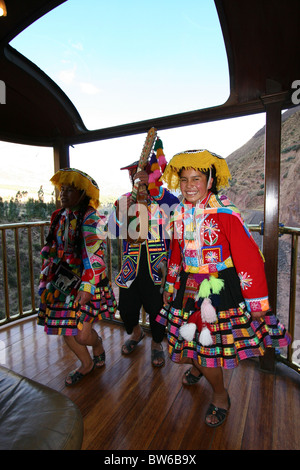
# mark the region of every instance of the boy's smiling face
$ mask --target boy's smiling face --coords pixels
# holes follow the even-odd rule
[[[212,180],[208,184],[206,175],[199,171],[191,168],[189,169],[182,169],[180,176],[180,186],[181,192],[184,198],[190,203],[195,204],[199,201],[203,200],[207,196],[208,192],[212,185]]]

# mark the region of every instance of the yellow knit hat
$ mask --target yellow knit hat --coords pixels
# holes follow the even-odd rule
[[[73,185],[77,189],[84,190],[86,194],[90,199],[90,205],[95,209],[99,208],[100,202],[100,195],[99,188],[96,182],[87,174],[80,170],[72,168],[67,168],[63,169],[59,169],[50,180],[60,191],[61,185]]]
[[[225,159],[207,150],[189,150],[177,154],[171,159],[162,176],[162,179],[166,182],[169,189],[174,190],[180,188],[180,182],[179,173],[182,168],[192,168],[201,171],[208,171],[213,164],[216,170],[216,186],[217,190],[227,186],[231,175]]]

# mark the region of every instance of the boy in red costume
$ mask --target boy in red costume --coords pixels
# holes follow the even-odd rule
[[[184,374],[183,383],[190,385],[196,383],[204,375],[213,388],[213,400],[207,411],[205,421],[208,426],[216,427],[223,423],[226,418],[230,405],[229,395],[224,386],[222,368],[235,368],[240,360],[263,355],[266,347],[285,347],[290,341],[289,335],[270,310],[263,258],[239,211],[226,196],[218,196],[218,190],[228,184],[230,172],[224,159],[206,150],[194,150],[175,155],[168,165],[163,175],[169,189],[180,189],[183,199],[174,211],[174,230],[164,295],[164,307],[157,319],[161,324],[168,324],[168,340],[170,357],[175,362],[192,362],[193,367]]]

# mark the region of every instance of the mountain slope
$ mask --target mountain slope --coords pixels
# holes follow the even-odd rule
[[[247,143],[227,157],[227,162],[229,166],[232,176],[230,187],[225,192],[241,210],[246,218],[249,211],[263,211],[264,203],[264,150],[265,128],[261,128]],[[286,225],[291,226],[299,226],[300,220],[299,212],[300,206],[299,198],[300,180],[300,106],[284,113],[282,117],[281,160],[280,193],[280,221]]]

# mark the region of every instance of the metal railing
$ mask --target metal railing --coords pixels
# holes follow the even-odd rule
[[[44,244],[45,234],[45,227],[49,226],[50,222],[39,221],[35,222],[20,223],[0,225],[1,235],[2,268],[0,288],[0,325],[26,317],[37,313],[36,304],[36,299],[37,283],[34,274],[34,264],[38,265],[39,270],[41,266],[39,254],[41,248]],[[24,298],[22,286],[22,279],[25,275],[30,287],[30,308],[24,310],[23,302]],[[39,245],[34,254],[32,232],[35,227],[39,230]],[[25,237],[27,242],[27,247],[25,248],[27,255],[27,260],[24,260],[24,250],[20,251],[20,242],[24,243]],[[12,297],[14,297],[13,308],[15,311],[15,294],[17,297],[18,310],[12,313],[11,310]],[[27,234],[24,238],[22,231]],[[20,262],[25,261],[25,263]]]
[[[39,301],[37,291],[41,262],[39,255],[41,249],[45,241],[45,228],[51,224],[47,221],[32,222],[0,225],[1,235],[2,269],[0,273],[0,326],[33,315],[37,314]],[[296,305],[297,272],[298,264],[298,239],[300,232],[299,228],[279,226],[279,236],[289,235],[291,240],[290,247],[290,268],[288,322],[288,328],[293,340],[292,344],[288,347],[286,358],[280,354],[279,359],[300,373],[300,365],[293,360],[293,343],[295,343]],[[114,271],[120,267],[121,259],[121,242],[119,241],[113,246],[117,251],[117,266],[113,266],[112,259],[112,241],[107,237],[106,244],[106,259],[108,276],[111,281],[114,276]],[[248,225],[252,232],[262,233],[262,225]],[[143,310],[141,324],[147,326],[146,314]],[[24,286],[24,277],[26,281],[26,286]]]
[[[279,238],[284,235],[290,235],[290,272],[289,293],[288,322],[287,327],[290,334],[291,334],[292,340],[291,344],[287,347],[287,356],[285,357],[281,354],[277,354],[277,358],[298,372],[300,372],[300,356],[297,361],[293,359],[294,354],[298,351],[294,351],[295,345],[300,344],[300,337],[295,339],[296,315],[296,305],[297,283],[298,253],[298,238],[300,234],[300,228],[287,227],[279,223],[278,234]],[[263,223],[256,225],[248,225],[252,233],[253,232],[257,232],[261,235],[263,235]],[[298,329],[300,330],[299,324]]]

